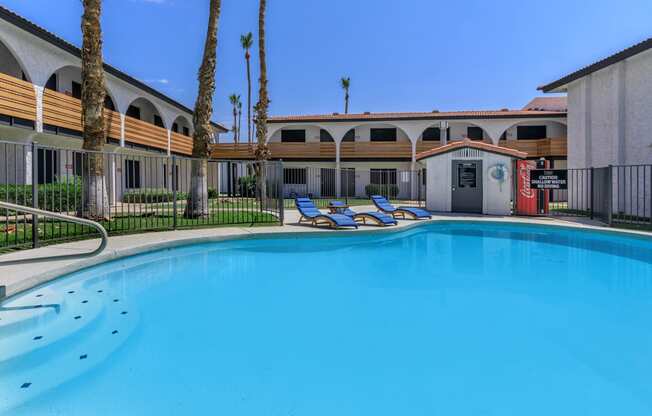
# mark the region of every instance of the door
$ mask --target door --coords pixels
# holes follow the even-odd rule
[[[329,168],[321,168],[321,186],[320,193],[321,197],[334,197],[336,188],[335,183],[335,169]]]
[[[341,196],[345,198],[351,197],[355,197],[355,168],[342,168],[340,173],[341,175]]]
[[[452,163],[452,212],[482,213],[483,198],[482,189],[482,161],[476,160],[465,161],[453,160]]]

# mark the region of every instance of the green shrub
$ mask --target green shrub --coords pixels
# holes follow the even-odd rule
[[[125,192],[122,197],[122,202],[127,203],[153,203],[172,202],[174,195],[172,191],[164,188],[139,188],[137,189],[132,189]],[[188,193],[177,191],[176,196],[176,200],[186,200],[188,196]]]
[[[382,195],[392,199],[397,197],[399,193],[399,187],[394,184],[382,184],[384,185],[376,184],[370,184],[365,186],[365,192],[368,197],[375,195]]]
[[[213,188],[208,188],[208,198],[211,199],[217,199],[219,196],[217,189]]]
[[[238,190],[241,195],[247,197],[252,197],[255,195],[256,187],[256,180],[255,176],[244,176],[238,178]]]
[[[62,212],[75,211],[82,203],[82,181],[80,177],[69,177],[66,179],[58,178],[52,183],[37,185],[38,197],[38,208],[55,212]],[[33,207],[32,190],[32,185],[24,185],[2,184],[0,187],[0,200],[8,202]],[[6,213],[3,209],[2,214]]]

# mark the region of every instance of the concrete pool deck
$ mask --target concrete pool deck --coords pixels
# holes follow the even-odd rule
[[[398,227],[361,226],[358,230],[334,230],[297,224],[299,213],[295,210],[285,210],[285,224],[281,226],[277,225],[249,227],[224,227],[143,233],[110,237],[107,247],[101,254],[90,258],[41,262],[2,266],[1,261],[90,252],[99,245],[99,238],[47,246],[32,250],[24,250],[0,255],[0,286],[6,286],[6,296],[11,296],[52,280],[60,276],[108,261],[155,250],[196,243],[269,235],[314,233],[391,232],[391,230],[402,229],[426,222],[451,221],[479,221],[550,225],[615,232],[652,237],[652,233],[639,231],[621,230],[607,227],[585,218],[567,218],[495,216],[475,215],[435,214],[430,221],[399,220]],[[356,211],[376,210],[372,207],[355,207]]]

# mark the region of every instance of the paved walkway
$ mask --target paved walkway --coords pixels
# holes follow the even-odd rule
[[[106,250],[101,254],[92,258],[29,263],[30,264],[2,266],[1,260],[18,259],[86,252],[91,251],[99,245],[98,239],[47,246],[33,250],[26,250],[0,255],[0,286],[6,286],[6,295],[10,296],[71,272],[110,260],[154,250],[187,244],[281,233],[323,233],[378,232],[390,232],[398,227],[385,227],[363,226],[356,230],[333,230],[297,224],[298,212],[294,210],[285,210],[286,224],[282,226],[246,227],[226,227],[157,232],[110,237]],[[607,230],[613,229],[601,226],[596,222],[583,218],[564,219],[481,216],[445,214],[433,216],[432,222],[444,220],[455,220],[500,221],[522,223],[556,225]],[[424,221],[399,220],[398,228],[411,227]],[[371,207],[355,207],[356,211],[375,210]],[[632,232],[650,236],[652,233]]]

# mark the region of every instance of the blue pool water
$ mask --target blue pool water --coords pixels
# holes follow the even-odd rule
[[[652,240],[542,227],[498,224],[441,223],[395,233],[245,240],[197,245],[140,255],[79,272],[4,302],[0,320],[0,413],[15,415],[349,415],[651,415],[652,411]]]

